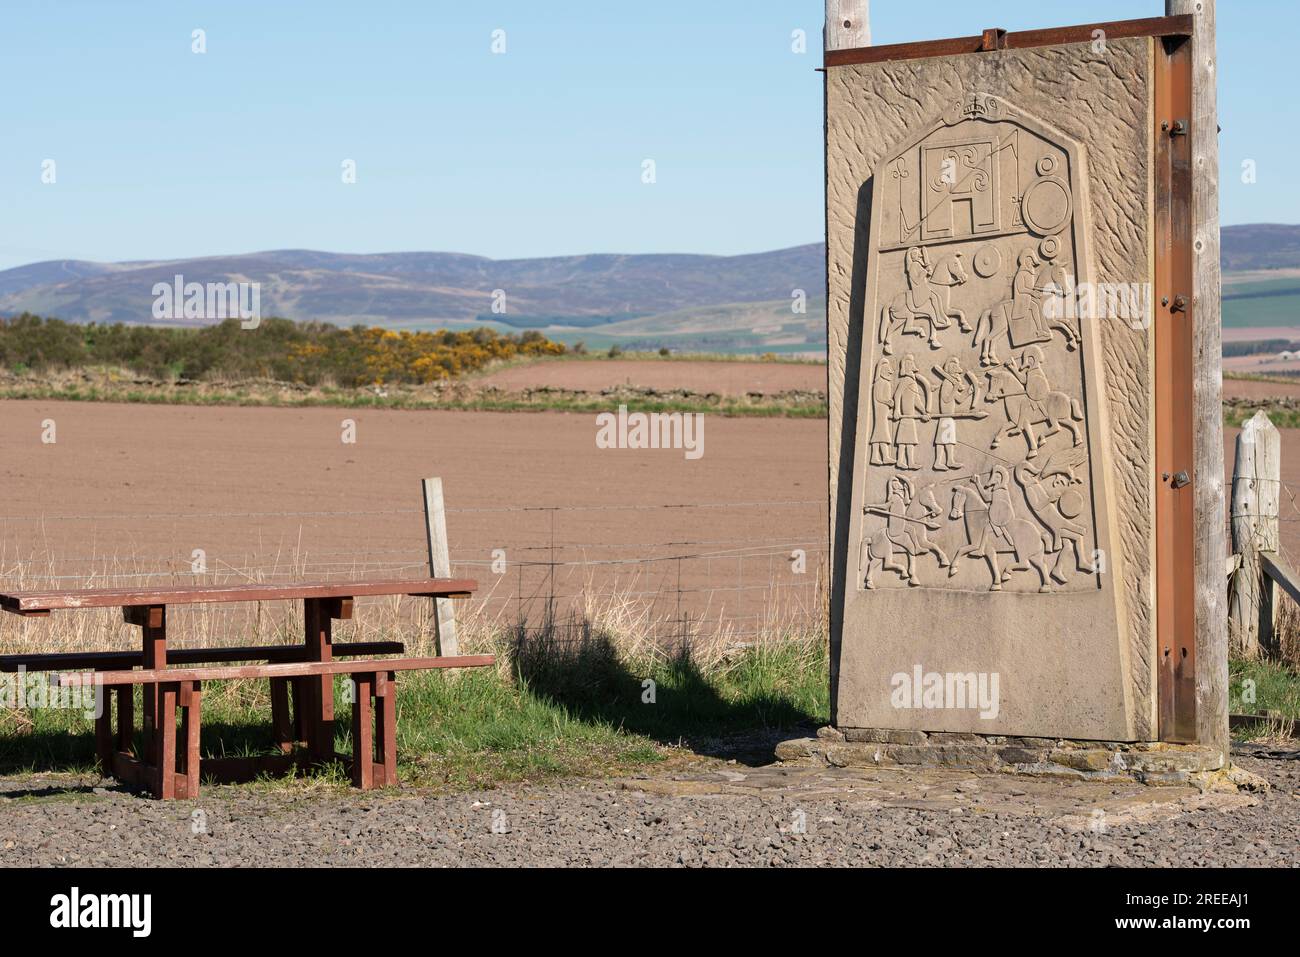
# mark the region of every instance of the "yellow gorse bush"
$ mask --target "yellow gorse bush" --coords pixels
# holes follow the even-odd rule
[[[535,331],[505,335],[485,326],[467,330],[403,331],[361,326],[344,329],[330,324],[270,318],[246,331],[236,319],[195,329],[99,324],[81,325],[25,314],[0,321],[0,367],[19,371],[107,364],[150,375],[195,378],[219,376],[229,378],[267,377],[316,385],[327,380],[349,387],[389,383],[431,383],[479,370],[489,363],[519,356],[563,355],[567,348]]]
[[[566,350],[565,346],[534,333],[512,336],[498,334],[486,329],[467,331],[397,331],[374,328],[358,328],[343,331],[343,339],[336,344],[304,343],[294,348],[293,357],[300,380],[309,381],[326,369],[344,384],[427,383],[449,379],[481,369],[492,362],[522,356],[562,355]]]

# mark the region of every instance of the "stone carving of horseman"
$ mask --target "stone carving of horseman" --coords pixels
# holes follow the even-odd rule
[[[896,474],[889,479],[885,503],[863,506],[864,514],[883,515],[886,519],[886,525],[863,543],[862,566],[864,570],[864,587],[874,589],[873,574],[877,564],[882,570],[897,572],[913,587],[921,584],[916,573],[916,558],[927,553],[934,553],[940,566],[945,567],[950,561],[942,548],[929,538],[929,532],[938,530],[939,526],[934,520],[941,512],[934,501],[932,490],[925,489],[918,497],[910,480]],[[893,561],[896,550],[903,554],[904,565]]]
[[[878,338],[885,356],[893,353],[892,338],[897,333],[924,336],[932,349],[942,348],[936,333],[950,326],[950,319],[957,318],[962,331],[970,331],[962,310],[950,308],[950,287],[969,281],[959,252],[954,253],[931,266],[925,247],[913,246],[905,252],[904,267],[908,287],[883,308]],[[925,327],[918,326],[918,320],[925,322]]]
[[[1013,346],[1020,346],[1032,343],[1050,341],[1051,335],[1044,320],[1037,282],[1037,271],[1041,263],[1030,248],[1020,253],[1012,284],[1012,302],[1009,324],[1010,341]]]

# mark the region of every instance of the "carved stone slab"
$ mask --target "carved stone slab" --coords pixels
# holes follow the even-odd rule
[[[959,57],[911,69],[961,77],[950,98],[925,95],[929,113],[911,112],[906,129],[885,143],[861,183],[854,238],[861,288],[842,290],[861,305],[861,327],[849,340],[832,335],[832,451],[837,427],[853,427],[837,480],[851,487],[831,504],[849,508],[838,518],[833,616],[836,725],[1129,740],[1150,736],[1149,652],[1134,667],[1133,649],[1150,643],[1148,602],[1150,541],[1147,501],[1133,504],[1134,484],[1146,482],[1130,449],[1135,425],[1143,456],[1149,455],[1149,345],[1143,328],[1104,329],[1104,320],[1080,315],[1066,296],[1096,280],[1092,219],[1099,202],[1109,217],[1115,184],[1091,182],[1088,141],[1050,123],[1042,96],[1018,97],[1005,81],[960,76]],[[917,692],[927,675],[997,676],[998,708],[923,707],[898,693],[898,674],[915,675]],[[854,406],[834,415],[837,339],[853,347]],[[883,72],[896,89],[904,68],[878,65],[859,67],[861,77]],[[834,130],[828,127],[828,175],[835,179]],[[1122,109],[1145,111],[1140,84]],[[856,95],[848,85],[828,97],[829,108]],[[1129,255],[1149,269],[1148,249],[1136,243]],[[832,300],[836,300],[836,238],[831,235]],[[1144,39],[1125,51],[1141,66]],[[1107,142],[1106,173],[1113,170],[1113,143]],[[1128,172],[1140,180],[1146,168],[1138,161]],[[1115,251],[1107,222],[1105,254]],[[1132,209],[1144,226],[1147,208]]]
[[[1093,479],[1101,458],[1085,412],[1104,403],[1087,373],[1099,363],[1093,336],[1082,331],[1076,308],[1066,308],[1065,295],[1087,280],[1086,232],[1073,200],[1087,188],[1080,145],[999,97],[975,93],[889,157],[874,185],[867,307],[870,335],[864,340],[855,480],[862,491],[853,513],[858,558],[854,587],[1008,591],[1039,594],[1108,590],[1111,567],[1104,483]]]

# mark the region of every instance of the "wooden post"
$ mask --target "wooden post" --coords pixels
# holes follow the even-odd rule
[[[451,574],[442,482],[438,477],[422,479],[423,500],[425,512],[430,576],[434,578],[450,578]],[[449,598],[435,598],[435,632],[438,654],[448,656],[460,655],[453,603]]]
[[[826,50],[835,50],[871,46],[868,0],[825,0],[825,21],[824,46]]]
[[[1261,566],[1260,552],[1278,552],[1281,448],[1280,434],[1262,409],[1245,423],[1237,439],[1232,486],[1231,522],[1233,547],[1238,563],[1233,575],[1229,609],[1230,632],[1236,651],[1244,657],[1253,659],[1259,656],[1261,644],[1271,644],[1276,603],[1274,583]]]
[[[868,0],[825,0],[824,51],[871,46]],[[841,625],[832,611],[826,622],[830,636],[831,650],[828,674],[832,724],[838,722],[838,698]],[[827,541],[833,548],[836,542],[834,520],[828,511]],[[828,204],[825,213],[824,239],[830,236],[830,209]],[[826,277],[830,279],[829,244],[827,245]],[[824,99],[823,113],[824,131],[829,121]],[[828,417],[828,443],[830,439],[829,431],[837,427]],[[823,70],[824,98],[825,94],[827,73]],[[824,133],[824,145],[830,142]],[[833,582],[831,592],[835,593]]]
[[[1196,520],[1194,535],[1195,592],[1194,601],[1196,660],[1197,742],[1228,753],[1228,647],[1225,569],[1227,554],[1222,427],[1219,198],[1218,193],[1219,165],[1216,80],[1217,74],[1215,0],[1166,0],[1166,14],[1194,16],[1192,115],[1189,122],[1193,170],[1193,287],[1190,291],[1194,366],[1193,401],[1194,436],[1192,477]]]

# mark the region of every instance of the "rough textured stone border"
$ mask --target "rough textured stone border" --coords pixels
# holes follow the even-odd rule
[[[985,735],[970,733],[880,729],[839,729],[824,726],[815,737],[780,742],[775,753],[780,761],[794,762],[819,761],[836,767],[945,767],[975,771],[1020,774],[1083,781],[1118,782],[1136,781],[1151,786],[1196,786],[1203,790],[1225,788],[1255,790],[1267,787],[1266,781],[1226,764],[1216,748],[1155,742],[1117,742],[1077,741],[1049,738]]]

